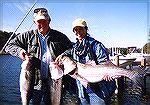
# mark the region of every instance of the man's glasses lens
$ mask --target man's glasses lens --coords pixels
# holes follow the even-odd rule
[[[34,10],[34,13],[38,13],[40,11],[46,13],[47,13],[47,10],[44,8],[38,8]]]

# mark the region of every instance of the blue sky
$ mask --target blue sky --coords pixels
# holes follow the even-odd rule
[[[127,47],[131,46],[142,47],[146,42],[147,44],[148,33],[148,29],[150,29],[148,18],[150,18],[148,15],[149,15],[148,10],[148,2],[150,6],[150,1],[146,0],[111,0],[92,0],[94,1],[86,0],[78,0],[74,1],[64,0],[65,1],[59,0],[39,0],[35,5],[29,14],[25,19],[20,27],[17,32],[17,33],[22,32],[24,32],[31,29],[35,29],[35,27],[33,23],[33,12],[34,8],[40,7],[44,7],[47,8],[52,19],[50,26],[52,28],[60,31],[67,35],[71,41],[75,42],[75,36],[73,32],[72,31],[72,21],[76,19],[77,18],[82,18],[86,20],[89,28],[89,34],[96,39],[100,41],[107,47]],[[3,1],[1,0],[0,5],[0,11],[1,9],[0,16],[0,30],[7,31],[9,32],[14,31],[21,21],[29,9],[33,4],[36,1],[32,0],[27,0],[20,2],[22,1],[16,0],[7,0]]]

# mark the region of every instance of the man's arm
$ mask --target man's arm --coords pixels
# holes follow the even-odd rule
[[[15,37],[15,38],[10,40],[10,41],[7,45],[5,49],[5,52],[10,54],[14,56],[16,56],[22,59],[24,59],[25,55],[27,51],[27,37],[25,36],[25,32],[24,34],[20,34]]]

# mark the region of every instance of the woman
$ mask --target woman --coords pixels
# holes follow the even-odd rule
[[[75,60],[81,63],[86,63],[89,61],[94,60],[96,64],[104,63],[105,62],[109,60],[109,57],[106,49],[102,43],[98,41],[91,37],[90,36],[87,32],[88,30],[87,24],[85,20],[80,18],[73,21],[72,26],[74,34],[75,32],[76,38],[77,40],[72,49],[66,51],[57,58],[56,57],[56,62],[60,57],[65,55],[71,57]],[[66,91],[67,89],[70,93],[74,93],[78,94],[79,102],[80,100],[81,105],[108,105],[110,101],[110,98],[114,92],[116,88],[116,84],[114,80],[106,81],[104,80],[100,82],[96,83],[90,83],[86,84],[85,82],[77,80],[73,80],[73,79],[67,76],[63,78],[66,80],[64,84]],[[69,78],[71,82],[68,81]]]

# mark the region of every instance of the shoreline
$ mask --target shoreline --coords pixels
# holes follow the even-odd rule
[[[0,52],[0,55],[11,55],[4,52]]]

